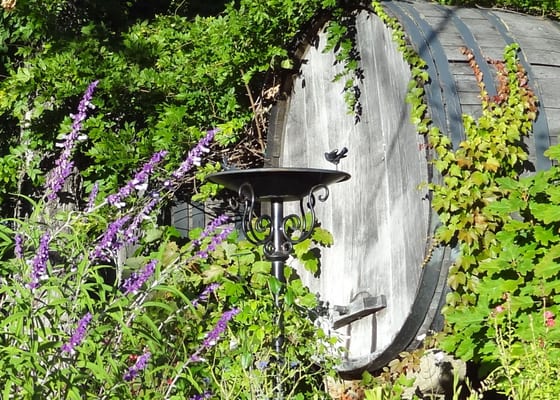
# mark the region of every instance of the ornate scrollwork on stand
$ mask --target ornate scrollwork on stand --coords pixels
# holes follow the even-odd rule
[[[315,204],[317,199],[322,202],[326,201],[329,195],[329,191],[326,185],[317,185],[311,188],[307,196],[300,199],[300,214],[290,214],[286,216],[271,215],[255,215],[255,195],[252,186],[248,183],[244,183],[239,187],[238,194],[244,205],[242,221],[242,230],[249,241],[257,245],[263,245],[264,254],[270,259],[287,258],[292,251],[294,245],[310,237],[316,224]],[[273,225],[276,218],[281,218],[278,228]],[[279,242],[275,241],[275,235],[281,235]],[[280,244],[278,249],[276,243]]]
[[[255,203],[255,195],[252,186],[248,183],[244,183],[239,188],[238,193],[240,198],[244,205],[242,220],[242,229],[247,239],[252,243],[258,245],[265,245],[269,240],[270,233],[269,232],[272,226],[272,219],[269,215],[256,216],[254,209]]]

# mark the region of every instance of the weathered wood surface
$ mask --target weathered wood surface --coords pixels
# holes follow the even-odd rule
[[[449,249],[436,248],[430,258],[430,240],[438,220],[431,213],[429,194],[423,184],[433,179],[426,145],[409,121],[409,107],[405,102],[410,71],[392,40],[391,33],[376,16],[365,11],[357,17],[357,40],[365,79],[360,84],[363,115],[358,123],[347,112],[343,97],[343,83],[331,81],[339,69],[332,55],[323,53],[325,35],[319,31],[317,45],[302,50],[303,63],[299,74],[286,84],[288,98],[275,106],[269,137],[268,156],[274,166],[336,168],[325,160],[324,153],[337,148],[348,147],[348,157],[341,161],[339,168],[351,174],[352,180],[332,186],[329,201],[317,205],[319,219],[335,236],[335,246],[323,251],[321,275],[315,276],[298,269],[307,284],[331,305],[345,305],[363,293],[386,296],[386,308],[338,330],[340,334],[347,335],[348,357],[340,372],[357,375],[364,369],[374,370],[383,366],[401,351],[414,346],[416,337],[439,325],[439,309],[444,298],[446,271],[451,262]],[[505,45],[515,41],[521,45],[520,57],[529,75],[530,83],[540,100],[539,116],[533,136],[526,141],[535,169],[547,168],[550,164],[543,154],[550,144],[557,144],[560,122],[558,95],[560,87],[560,30],[557,24],[540,18],[492,10],[447,7],[424,1],[383,1],[384,8],[401,22],[410,41],[427,63],[431,79],[426,91],[430,113],[436,125],[451,138],[456,147],[464,137],[461,119],[463,113],[479,116],[481,112],[479,90],[475,79],[460,48],[464,46],[472,50],[484,74],[484,81],[490,96],[496,92],[495,72],[485,58],[502,59]]]
[[[538,118],[535,125],[534,135],[526,140],[530,153],[530,159],[537,169],[549,168],[550,164],[543,153],[551,145],[557,144],[560,130],[560,119],[558,111],[558,95],[560,88],[560,25],[548,19],[492,9],[451,7],[443,6],[430,2],[415,0],[411,1],[384,1],[387,11],[400,20],[417,50],[422,53],[424,48],[430,48],[431,52],[424,52],[426,58],[437,58],[439,45],[449,63],[439,63],[437,74],[432,73],[432,85],[440,86],[444,83],[454,86],[455,93],[461,104],[461,112],[476,116],[480,115],[480,101],[473,103],[476,88],[474,84],[469,87],[468,81],[475,79],[465,77],[466,58],[459,51],[462,46],[472,49],[485,77],[486,87],[490,96],[496,93],[494,78],[495,70],[487,63],[486,59],[502,59],[505,46],[514,42],[520,45],[520,60],[527,71],[530,85],[540,101]],[[440,112],[446,115],[447,126],[440,126],[445,132],[450,132],[456,146],[462,137],[462,130],[452,122],[457,120],[449,106],[452,98],[444,98],[443,110],[433,110],[434,114]],[[448,70],[454,78],[448,83],[441,75],[442,70]]]
[[[347,113],[342,94],[343,83],[332,83],[334,59],[332,53],[322,53],[326,38],[321,34],[318,48],[309,47],[304,56],[306,62],[294,83],[294,92],[290,98],[282,136],[282,148],[277,150],[277,163],[283,166],[325,168],[336,168],[326,160],[323,153],[336,149],[349,148],[348,157],[342,160],[339,167],[352,175],[352,180],[331,186],[329,201],[317,205],[318,216],[323,226],[334,233],[336,245],[323,251],[321,275],[317,278],[299,269],[305,282],[331,305],[347,305],[356,295],[365,292],[373,296],[386,295],[387,308],[339,330],[349,337],[349,363],[366,363],[391,344],[409,314],[423,270],[421,266],[429,239],[430,208],[427,189],[419,186],[429,180],[425,143],[409,122],[409,107],[405,101],[411,71],[391,40],[391,33],[378,18],[362,13],[357,22],[359,31],[358,44],[365,76],[360,100],[365,111],[359,123],[354,123],[354,116]]]

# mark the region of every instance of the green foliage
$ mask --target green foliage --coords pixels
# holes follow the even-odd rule
[[[530,317],[528,324],[532,332],[531,339],[520,342],[509,323],[512,316],[509,309],[504,308],[500,313],[496,313],[493,317],[494,327],[496,334],[495,340],[499,354],[500,366],[492,371],[490,375],[484,380],[484,386],[490,389],[497,389],[513,400],[534,399],[552,400],[558,398],[560,394],[560,387],[557,382],[560,375],[560,366],[556,343],[558,339],[557,335],[553,330],[555,323],[554,317],[545,311],[542,315],[542,321],[549,327],[543,330],[541,321],[534,321]],[[505,318],[508,323],[503,324]]]
[[[373,1],[372,6],[375,13],[383,22],[386,26],[392,30],[392,38],[397,47],[402,54],[404,59],[410,66],[411,70],[412,80],[409,82],[406,100],[411,106],[411,121],[417,128],[418,134],[424,134],[428,132],[429,119],[425,117],[427,107],[424,100],[424,91],[423,86],[429,78],[425,62],[413,49],[408,42],[404,31],[398,20],[389,16],[378,1]]]
[[[560,17],[560,3],[556,0],[439,0],[440,4],[448,5],[471,6],[501,8],[538,15],[543,15],[557,19]]]
[[[62,197],[23,198],[31,211],[26,219],[6,218],[0,221],[0,329],[0,378],[3,398],[120,399],[182,399],[208,392],[220,399],[271,398],[277,390],[277,375],[284,379],[285,399],[325,399],[322,378],[333,374],[338,352],[335,341],[314,325],[309,317],[317,307],[317,298],[286,268],[287,282],[284,286],[270,276],[270,264],[256,246],[239,239],[231,226],[223,225],[190,231],[189,238],[179,238],[175,229],[157,225],[154,215],[180,187],[180,183],[167,184],[170,172],[162,168],[151,172],[149,177],[157,196],[143,195],[141,189],[135,187],[121,206],[111,203],[106,196],[98,196],[93,207],[84,210],[77,205],[69,211],[61,204]],[[272,344],[280,333],[277,321],[279,311],[274,297],[279,294],[284,306],[284,351],[280,362]],[[114,230],[115,224],[125,218],[139,221],[136,229],[128,236],[130,225]],[[330,236],[319,229],[313,236],[316,242],[330,243]],[[104,258],[96,251],[108,236],[108,232],[114,232],[114,238],[104,246]],[[154,199],[159,207],[147,209]],[[312,243],[301,250],[307,253]]]
[[[522,139],[530,134],[536,114],[536,99],[527,85],[525,73],[516,60],[517,45],[506,47],[503,62],[492,61],[498,70],[500,93],[494,98],[489,98],[479,75],[477,75],[483,100],[483,115],[477,122],[471,116],[463,116],[467,139],[454,151],[449,140],[435,127],[429,127],[431,121],[425,117],[426,107],[424,102],[422,84],[427,79],[420,63],[410,62],[415,80],[410,83],[407,100],[411,105],[412,122],[417,125],[419,133],[425,133],[436,156],[433,163],[443,176],[443,184],[432,184],[433,204],[443,223],[437,234],[437,242],[460,247],[460,256],[449,272],[450,293],[444,312],[447,328],[439,343],[445,350],[456,353],[466,360],[479,362],[481,375],[492,372],[484,384],[487,390],[494,389],[516,398],[557,398],[558,355],[556,348],[560,337],[555,326],[555,316],[558,311],[558,259],[560,255],[557,235],[560,227],[557,183],[559,171],[557,164],[550,170],[528,176],[524,174],[527,158]],[[386,17],[379,6],[375,9],[394,31],[394,37],[407,59],[411,50],[406,45],[402,31],[397,23]],[[388,387],[380,385],[366,392],[370,398],[393,398]],[[545,152],[554,162],[560,159],[560,148],[556,146]],[[472,390],[469,398],[479,398],[479,393]],[[477,71],[475,63],[470,61],[473,71]]]
[[[359,100],[360,94],[360,90],[359,85],[363,78],[363,72],[360,66],[360,55],[357,49],[356,35],[357,33],[355,24],[357,13],[354,9],[346,10],[338,7],[334,12],[334,18],[329,21],[327,27],[327,42],[322,52],[328,52],[333,51],[335,54],[335,64],[342,63],[342,70],[334,76],[333,81],[339,81],[345,78],[344,85],[344,98],[348,108],[347,112],[354,115],[358,122],[362,112]]]
[[[452,150],[448,139],[438,133],[435,129],[430,131],[429,138],[438,157],[433,163],[443,175],[443,183],[431,185],[434,192],[433,205],[443,223],[436,236],[441,242],[458,246],[461,253],[450,270],[448,282],[452,290],[443,311],[446,319],[447,331],[441,342],[442,347],[464,359],[481,363],[483,371],[489,371],[504,362],[501,368],[517,369],[516,378],[535,371],[533,366],[523,367],[512,360],[508,361],[500,358],[503,342],[503,332],[506,331],[513,356],[517,357],[516,351],[544,338],[554,344],[560,340],[558,332],[548,331],[547,320],[538,324],[531,321],[543,321],[543,309],[554,314],[558,312],[559,293],[558,281],[560,269],[557,263],[559,245],[557,235],[560,219],[556,185],[560,172],[557,167],[528,176],[522,176],[528,158],[521,140],[530,133],[536,114],[536,99],[527,85],[525,74],[516,57],[517,45],[506,47],[503,62],[493,62],[498,70],[500,86],[498,96],[489,99],[478,76],[483,102],[483,115],[476,121],[470,116],[463,116],[466,138],[457,150]],[[557,162],[558,151],[554,146],[546,154]],[[507,308],[509,318],[496,318],[496,313]],[[547,353],[550,360],[557,358],[554,350]],[[505,379],[506,375],[495,372],[495,376]],[[503,389],[505,384],[501,380],[498,386]]]
[[[251,136],[250,126],[253,118],[250,98],[257,99],[261,89],[271,76],[294,63],[288,50],[295,36],[316,14],[328,11],[342,18],[344,14],[333,0],[278,0],[229,2],[218,15],[189,15],[202,7],[200,3],[165,1],[159,4],[136,1],[122,3],[87,1],[79,4],[63,0],[48,3],[22,0],[17,2],[14,9],[3,13],[0,20],[4,49],[0,48],[0,60],[3,70],[0,84],[0,179],[3,183],[0,193],[0,204],[2,215],[10,215],[15,206],[8,194],[20,192],[38,197],[42,180],[41,171],[48,170],[56,153],[54,139],[68,131],[68,122],[58,129],[77,98],[88,83],[99,78],[102,82],[94,101],[98,111],[86,124],[90,140],[76,156],[86,189],[98,180],[106,191],[115,190],[137,166],[157,150],[169,150],[173,168],[185,158],[187,150],[203,135],[199,128],[220,127],[223,134],[219,144],[227,147],[241,138]],[[27,157],[19,157],[22,150]]]
[[[407,378],[404,373],[397,374],[397,375],[392,382],[384,381],[375,378],[366,372],[363,376],[362,381],[362,385],[366,388],[364,391],[365,400],[395,400],[402,399],[405,391],[407,388],[411,388],[415,380]],[[415,400],[419,398],[416,395],[412,394],[411,400]]]

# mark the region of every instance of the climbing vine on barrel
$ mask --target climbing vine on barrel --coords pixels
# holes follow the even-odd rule
[[[460,253],[449,273],[449,285],[451,289],[444,312],[447,324],[445,333],[440,337],[440,346],[466,360],[473,360],[478,363],[483,374],[492,371],[486,381],[487,385],[515,398],[526,393],[537,396],[532,398],[559,398],[554,382],[560,370],[557,347],[560,337],[555,326],[555,318],[558,312],[560,267],[557,262],[560,257],[560,192],[556,186],[560,173],[558,167],[534,174],[528,161],[528,151],[522,139],[531,134],[533,123],[537,115],[537,100],[530,88],[527,76],[517,58],[518,46],[514,43],[505,49],[504,60],[487,60],[496,68],[499,91],[496,96],[489,96],[483,83],[480,69],[469,49],[461,49],[479,84],[483,110],[482,116],[477,120],[470,116],[463,116],[466,138],[457,149],[453,149],[449,138],[430,122],[425,102],[423,85],[428,79],[423,62],[406,42],[405,35],[399,22],[387,16],[380,4],[373,2],[375,13],[393,30],[393,38],[411,67],[412,74],[407,101],[411,106],[411,118],[419,133],[427,135],[428,151],[433,152],[433,166],[441,173],[442,184],[432,183],[433,205],[443,223],[436,236],[436,243],[456,247]],[[560,158],[560,147],[554,146],[544,154],[557,162]]]
[[[464,51],[480,85],[483,110],[482,116],[477,120],[467,115],[463,116],[466,138],[457,149],[452,149],[448,138],[432,130],[429,137],[437,157],[433,162],[444,178],[442,184],[432,184],[433,205],[443,223],[436,236],[442,243],[459,247],[460,254],[450,270],[448,283],[452,290],[447,299],[447,305],[443,310],[447,325],[447,331],[441,342],[442,347],[466,360],[474,360],[489,370],[500,364],[499,354],[503,344],[500,340],[506,332],[512,356],[512,365],[519,366],[529,347],[536,340],[546,346],[560,342],[560,335],[553,328],[560,301],[560,264],[556,261],[560,255],[560,191],[556,185],[560,176],[560,171],[557,167],[526,177],[529,167],[527,150],[522,138],[530,135],[537,111],[537,99],[529,87],[526,73],[517,58],[518,45],[512,44],[505,49],[503,61],[491,61],[497,70],[499,87],[497,96],[488,96],[474,60],[469,50]],[[560,158],[560,146],[549,148],[545,154],[557,162]],[[519,374],[507,377],[508,385],[524,379],[524,370],[520,367]],[[497,373],[497,386],[508,393],[507,385],[501,385],[506,376]],[[558,359],[558,350],[552,345],[548,356],[551,360]]]

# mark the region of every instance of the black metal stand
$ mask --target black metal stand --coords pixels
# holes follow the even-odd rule
[[[285,282],[284,268],[295,244],[307,239],[312,233],[316,223],[314,206],[317,199],[323,203],[329,196],[327,185],[349,179],[350,175],[340,171],[309,169],[270,168],[226,171],[207,176],[210,181],[224,185],[228,189],[237,191],[240,198],[244,204],[242,223],[242,229],[248,240],[257,245],[263,245],[264,256],[272,263],[272,275],[281,283],[281,289],[274,293],[274,300],[277,311],[276,319],[278,334],[274,344],[277,359],[276,400],[282,400],[284,395],[281,372],[284,353],[284,316],[283,301]],[[261,201],[269,201],[271,206],[270,215],[256,215],[254,208],[256,200]],[[284,216],[284,204],[288,201],[300,201],[300,213]]]

